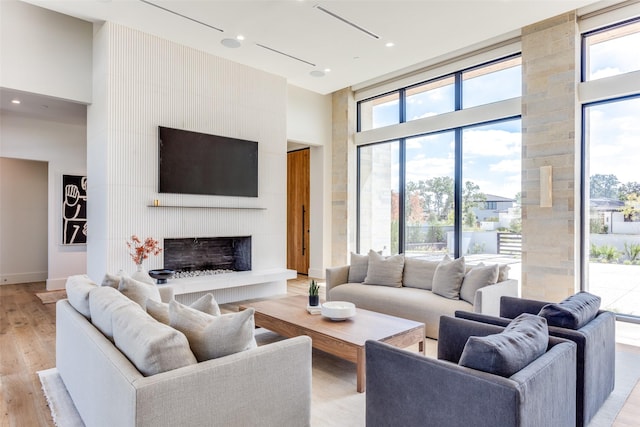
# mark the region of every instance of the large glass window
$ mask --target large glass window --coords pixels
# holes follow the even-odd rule
[[[362,131],[373,129],[400,123],[399,102],[399,92],[394,92],[389,94],[381,96],[365,101],[359,103],[359,130]]]
[[[406,121],[410,121],[432,116],[452,111],[455,109],[455,80],[453,75],[445,78],[429,82],[406,89]]]
[[[588,81],[640,70],[640,20],[631,23],[627,23],[589,33],[584,36],[584,73],[583,80]]]
[[[637,119],[640,108],[640,96],[586,106],[584,111],[585,131],[585,208],[588,214],[584,224],[588,254],[588,275],[587,290],[602,297],[602,308],[623,314],[640,316],[640,283],[637,279],[640,275],[640,177],[637,170],[640,159],[640,124]]]
[[[406,139],[406,156],[405,217],[405,252],[409,255],[438,255],[440,259],[444,253],[453,252],[453,243],[448,245],[447,238],[454,231],[454,227],[455,136],[454,132],[445,132],[424,136]]]
[[[399,196],[400,192],[399,179],[399,141],[394,141],[366,146],[359,149],[359,236],[360,248],[366,253],[370,248],[381,252],[386,255],[399,253]]]
[[[468,108],[521,96],[521,56],[512,58],[469,70],[462,73],[462,92],[463,108]]]

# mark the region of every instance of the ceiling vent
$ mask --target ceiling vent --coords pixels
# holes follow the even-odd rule
[[[317,65],[313,63],[292,55],[283,52],[267,46],[259,43],[256,43],[256,47],[257,46],[270,51],[295,60],[311,66],[314,67]]]
[[[315,5],[314,7],[319,10],[332,17],[358,30],[375,39],[380,39],[380,36],[370,31],[339,15],[319,5]]]
[[[203,22],[169,9],[154,3],[147,0],[138,0],[141,2],[148,5],[170,13],[183,18],[199,24],[220,32],[224,32],[224,30]]]

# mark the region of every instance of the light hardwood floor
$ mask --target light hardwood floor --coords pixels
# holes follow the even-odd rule
[[[31,427],[39,426],[48,427],[54,425],[40,386],[37,371],[50,368],[55,366],[55,304],[42,304],[35,294],[45,290],[44,282],[27,284],[0,286],[0,426]],[[637,426],[640,418],[640,385],[636,385],[614,424],[614,427]],[[289,281],[288,291],[290,295],[307,295],[308,278],[302,276]],[[640,348],[621,344],[619,349],[640,353]],[[237,304],[223,304],[225,310],[236,311]],[[321,287],[321,298],[324,298],[324,287]]]

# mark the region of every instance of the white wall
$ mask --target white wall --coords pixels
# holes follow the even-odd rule
[[[310,147],[310,262],[308,276],[318,278],[325,278],[325,268],[329,266],[330,255],[331,217],[330,213],[331,187],[331,128],[332,124],[331,95],[321,95],[289,84],[287,92],[287,139],[297,145]]]
[[[0,67],[0,87],[41,94],[84,103],[91,103],[91,71],[92,25],[88,22],[15,0],[1,0],[0,5]]]
[[[88,109],[88,191],[92,198],[88,206],[88,275],[99,281],[106,271],[134,270],[125,243],[132,234],[159,239],[180,237],[252,235],[252,266],[254,270],[286,267],[286,83],[284,79],[131,29],[110,22],[96,28],[94,39],[94,102]],[[254,198],[161,194],[157,193],[157,129],[159,125],[250,140],[259,141],[259,198]],[[162,268],[162,256],[145,260],[145,268]],[[160,208],[147,207],[155,198],[160,201]],[[214,209],[221,206],[264,209]],[[173,208],[167,206],[204,206],[209,208]],[[278,289],[286,293],[286,284],[283,280]]]
[[[48,121],[2,110],[0,114],[0,157],[41,161],[48,162],[48,236],[43,236],[41,244],[46,244],[48,248],[48,257],[47,290],[63,288],[68,275],[86,273],[86,253],[85,246],[61,246],[62,174],[86,175],[86,125]]]
[[[47,218],[48,190],[47,163],[43,162],[23,160],[0,157],[0,284],[24,283],[44,281],[47,277]]]

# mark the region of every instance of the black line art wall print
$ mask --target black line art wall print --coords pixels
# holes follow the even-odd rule
[[[63,207],[62,218],[63,222],[62,227],[63,234],[62,241],[63,245],[86,244],[87,234],[87,213],[86,209],[87,197],[86,193],[87,185],[87,176],[63,175]]]

